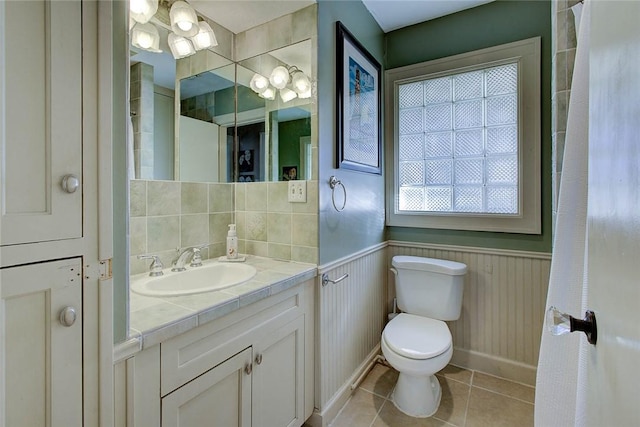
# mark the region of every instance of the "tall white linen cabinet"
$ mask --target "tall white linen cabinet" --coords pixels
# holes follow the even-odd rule
[[[37,426],[96,426],[109,424],[113,337],[112,329],[111,236],[110,131],[99,133],[99,126],[110,127],[111,115],[101,111],[98,67],[99,47],[111,41],[99,41],[98,12],[102,2],[82,1],[0,1],[0,270],[0,427]]]

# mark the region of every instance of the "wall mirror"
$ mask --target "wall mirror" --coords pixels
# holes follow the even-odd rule
[[[168,32],[160,27],[161,52],[150,52],[131,46],[130,99],[132,116],[134,171],[130,171],[130,178],[150,180],[172,180],[194,182],[243,182],[280,181],[294,179],[312,179],[311,128],[312,44],[307,40],[236,62],[210,50],[200,51],[191,57],[174,60],[169,48],[162,45]],[[288,84],[281,88],[269,84],[271,92],[261,93],[250,85],[256,74],[270,80],[275,69],[284,70]],[[308,91],[297,89],[293,84],[301,79],[303,88],[308,84]]]

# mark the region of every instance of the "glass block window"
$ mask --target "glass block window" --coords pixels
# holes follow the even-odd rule
[[[541,233],[541,172],[540,168],[541,114],[540,37],[516,42],[386,71],[386,133],[391,143],[386,158],[393,173],[387,186],[387,226],[435,228],[537,234]]]
[[[398,85],[399,171],[399,211],[407,211],[518,214],[518,63],[510,63],[479,70]]]

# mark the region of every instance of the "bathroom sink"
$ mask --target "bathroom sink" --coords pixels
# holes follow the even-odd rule
[[[161,277],[146,277],[132,281],[131,290],[138,294],[149,296],[178,296],[215,291],[225,289],[247,281],[254,277],[257,270],[251,265],[213,262],[204,264],[200,267],[193,267],[181,272],[171,272],[167,269]]]

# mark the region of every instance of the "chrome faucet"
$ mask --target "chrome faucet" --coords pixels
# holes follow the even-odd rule
[[[138,259],[151,259],[153,260],[150,265],[150,269],[149,276],[154,277],[163,276],[163,271],[164,266],[160,259],[157,255],[146,254],[144,255],[138,255]]]
[[[188,247],[183,249],[177,248],[178,256],[172,261],[172,265],[171,272],[177,272],[186,271],[185,264],[190,261],[190,267],[198,267],[202,265],[201,249],[207,246],[205,245],[200,245],[198,246]]]

